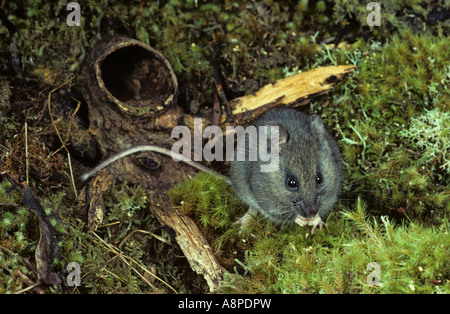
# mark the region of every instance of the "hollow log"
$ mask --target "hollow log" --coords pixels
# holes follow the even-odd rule
[[[176,125],[176,121],[171,120],[170,110],[177,111],[176,100],[178,85],[176,77],[168,61],[161,53],[137,40],[120,36],[105,39],[99,42],[88,54],[76,83],[76,88],[84,98],[88,105],[90,128],[91,132],[95,134],[103,155],[118,151],[140,142],[164,144],[171,142],[159,134],[154,132],[157,127],[161,130],[168,129]],[[164,124],[158,123],[158,118],[165,115]]]

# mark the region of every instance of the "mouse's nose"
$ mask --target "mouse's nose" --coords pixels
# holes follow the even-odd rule
[[[306,206],[303,210],[304,217],[307,218],[313,218],[317,213],[317,209],[315,205],[309,205],[311,206]]]

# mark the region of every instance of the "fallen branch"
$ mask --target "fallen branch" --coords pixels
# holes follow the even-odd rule
[[[354,70],[356,66],[330,66],[328,67],[322,67],[311,70],[307,72],[302,72],[277,81],[275,83],[266,85],[260,89],[253,95],[248,95],[237,98],[229,102],[233,114],[238,124],[241,125],[254,119],[268,109],[282,105],[294,107],[307,104],[312,96],[320,95],[330,90],[348,73]],[[227,116],[222,113],[221,124],[225,123]]]
[[[172,229],[175,233],[175,239],[189,262],[192,269],[198,274],[202,275],[205,279],[211,291],[216,290],[219,286],[225,270],[218,262],[211,247],[206,239],[191,218],[184,214],[176,207],[172,206],[166,193],[157,196],[153,191],[147,190],[147,193],[154,203],[158,199],[158,203],[151,206],[151,209],[160,222]]]

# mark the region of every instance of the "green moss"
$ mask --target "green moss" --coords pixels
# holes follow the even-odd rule
[[[384,0],[375,2],[380,5],[381,18],[379,27],[371,27],[371,34],[378,39],[385,39],[392,31],[392,29],[413,28],[418,31],[422,31],[426,29],[427,25],[425,21],[433,8],[428,1],[422,0],[398,1],[388,1]],[[366,19],[373,10],[367,10],[367,4],[370,2],[363,2],[355,0],[337,0],[333,6],[332,21],[338,24],[342,24],[347,25],[350,20],[360,25],[360,27],[368,27]],[[439,1],[438,5],[442,6],[448,9],[450,7],[447,1]],[[443,21],[441,27],[448,29],[450,23]]]
[[[444,49],[447,38],[440,35],[435,36],[428,33],[417,33],[409,29],[402,29],[398,32],[388,37],[385,44],[376,41],[358,42],[330,52],[330,56],[321,62],[329,62],[330,57],[338,63],[350,62],[357,65],[357,69],[344,84],[340,86],[333,96],[333,105],[322,108],[316,105],[311,107],[311,111],[321,115],[329,127],[335,130],[346,167],[347,181],[343,198],[347,198],[360,192],[370,204],[371,211],[396,216],[406,216],[434,223],[438,222],[448,210],[450,199],[448,188],[450,177],[446,171],[449,136],[447,130],[448,119],[449,71],[448,62],[450,54],[448,49]]]
[[[39,235],[39,231],[35,228],[36,221],[34,215],[22,205],[22,198],[19,193],[15,191],[10,182],[5,180],[0,183],[0,280],[0,293],[12,293],[25,287],[22,278],[16,273],[19,271],[29,273],[22,259],[32,259]]]
[[[190,215],[201,224],[211,241],[214,251],[219,252],[230,241],[234,242],[233,237],[237,234],[238,230],[232,227],[232,223],[245,213],[246,207],[239,199],[230,186],[223,180],[208,174],[200,173],[192,179],[186,182],[180,183],[169,191],[172,203],[180,208],[185,213]]]
[[[121,185],[115,185],[109,192],[108,198],[106,199],[105,206],[109,208],[109,214],[104,221],[105,224],[115,221],[121,221],[125,223],[133,223],[140,224],[140,219],[139,211],[146,207],[147,199],[144,189],[141,187],[132,187],[127,184],[123,184]]]
[[[328,233],[322,233],[312,238],[303,230],[297,227],[288,230],[274,231],[267,234],[267,229],[254,235],[255,244],[242,262],[250,277],[232,273],[228,274],[222,288],[224,292],[277,293],[446,293],[450,292],[449,269],[449,225],[446,219],[438,227],[426,227],[417,223],[406,225],[396,225],[385,217],[378,218],[368,217],[366,205],[359,199],[356,208],[333,214],[330,220]],[[373,269],[368,269],[368,263],[377,263],[380,273],[373,273]],[[375,275],[379,280],[368,283]]]
[[[179,184],[169,191],[172,203],[180,208],[184,213],[194,215],[199,217],[203,225],[211,227],[215,229],[227,227],[233,222],[236,216],[236,212],[239,212],[239,206],[240,202],[232,190],[225,181],[218,179],[211,175],[203,173],[200,173],[191,180]]]
[[[63,242],[64,266],[71,262],[76,262],[80,264],[83,279],[82,285],[75,290],[78,293],[115,293],[119,292],[136,293],[163,291],[167,293],[174,293],[166,284],[172,285],[179,292],[183,292],[183,281],[180,275],[180,266],[171,265],[174,255],[181,254],[176,247],[167,245],[171,240],[169,235],[165,232],[161,233],[160,227],[155,218],[146,210],[147,200],[144,190],[140,187],[133,187],[124,182],[114,186],[105,196],[104,202],[106,211],[103,223],[94,233],[87,233],[84,228],[84,224],[79,220],[72,220],[67,226]],[[167,284],[150,278],[155,278],[144,272],[143,268],[147,269]],[[155,260],[153,254],[149,255],[149,250],[157,250],[162,256]],[[156,237],[164,238],[163,242]]]
[[[242,267],[247,275],[239,275],[237,270],[228,272],[220,292],[275,293],[446,293],[450,291],[449,268],[450,252],[449,223],[445,217],[438,226],[426,226],[417,222],[396,224],[386,216],[370,217],[366,203],[359,198],[353,210],[346,209],[332,214],[328,222],[329,230],[320,232],[311,238],[308,229],[295,226],[280,228],[269,222],[259,221],[243,234],[230,231],[230,215],[235,213],[235,208],[224,206],[230,199],[235,201],[235,196],[229,193],[229,187],[225,186],[216,190],[224,182],[206,174],[199,174],[190,181],[179,185],[172,190],[171,194],[175,202],[181,202],[183,208],[202,221],[205,228],[216,228],[217,238],[228,237],[229,243],[245,242],[247,248],[243,257],[235,260],[235,267]],[[226,229],[217,230],[218,221],[213,221],[210,217],[220,217],[225,223]],[[369,263],[376,263],[380,268],[379,274],[367,270]],[[379,276],[379,282],[375,281],[376,285],[369,285],[367,279]],[[219,258],[228,251],[223,248],[218,252]],[[203,221],[206,212],[209,218]],[[212,194],[207,190],[215,190]]]

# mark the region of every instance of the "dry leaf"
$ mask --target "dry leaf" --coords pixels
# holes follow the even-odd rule
[[[43,282],[50,285],[59,285],[62,281],[60,277],[50,269],[54,259],[60,259],[61,257],[59,250],[58,243],[60,239],[50,222],[41,204],[33,192],[25,182],[21,184],[24,188],[20,191],[23,197],[23,203],[35,214],[38,219],[40,231],[40,239],[35,252],[36,263],[38,275],[38,279]]]

